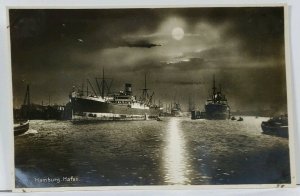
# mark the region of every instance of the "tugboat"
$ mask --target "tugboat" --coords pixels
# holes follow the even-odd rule
[[[222,120],[226,119],[230,119],[230,108],[227,101],[226,97],[222,93],[221,85],[218,92],[217,93],[217,89],[215,85],[215,76],[213,76],[213,86],[212,88],[213,92],[211,96],[212,97],[208,99],[205,105],[205,115],[206,119],[212,119],[210,120],[218,119]]]
[[[274,135],[282,137],[288,138],[288,116],[286,115],[282,115],[280,116],[274,117],[268,120],[269,121],[264,121],[261,123],[261,127],[262,129],[264,134]]]

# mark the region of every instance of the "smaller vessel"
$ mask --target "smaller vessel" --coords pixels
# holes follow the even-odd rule
[[[195,110],[191,111],[191,118],[192,120],[201,119],[205,119],[205,112],[201,111],[200,111]]]
[[[26,120],[28,121],[17,123],[18,124],[14,124],[14,136],[20,135],[26,132],[27,130],[28,132],[29,126],[29,120]]]
[[[30,96],[29,85],[27,85],[25,96],[23,104],[24,108],[21,110],[23,115],[21,116],[23,117],[16,117],[16,115],[14,112],[14,136],[20,135],[28,131],[29,127],[29,117],[30,112],[29,108],[30,104]]]
[[[171,110],[171,116],[176,117],[182,117],[183,115],[183,113],[182,113],[180,104],[175,102],[174,105],[174,106]]]
[[[235,116],[233,116],[232,115],[231,120],[236,120]]]
[[[236,121],[243,121],[243,118],[242,117],[238,117],[240,118]]]
[[[269,121],[264,121],[261,123],[261,127],[262,129],[264,134],[274,135],[282,137],[288,138],[288,116],[286,115],[282,115],[280,116],[274,117],[268,120]]]

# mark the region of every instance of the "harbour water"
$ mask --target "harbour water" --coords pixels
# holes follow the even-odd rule
[[[75,186],[154,185],[182,185],[233,184],[290,183],[289,154],[288,139],[279,137],[262,134],[260,125],[262,121],[267,119],[261,117],[257,118],[249,116],[244,118],[243,122],[227,120],[191,120],[185,117],[174,118],[170,117],[162,118],[162,121],[124,121],[104,122],[92,124],[73,124],[69,121],[34,120],[30,121],[30,130],[24,134],[15,137],[15,151],[16,187],[52,187]]]

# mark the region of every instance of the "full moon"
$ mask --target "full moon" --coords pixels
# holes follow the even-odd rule
[[[178,27],[177,27],[173,29],[172,32],[172,37],[176,40],[181,40],[184,36],[184,32],[182,28]]]

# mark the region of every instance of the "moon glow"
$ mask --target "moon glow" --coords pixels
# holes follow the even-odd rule
[[[177,40],[181,40],[184,36],[184,32],[182,28],[178,27],[174,28],[172,31],[172,35],[173,39]]]

